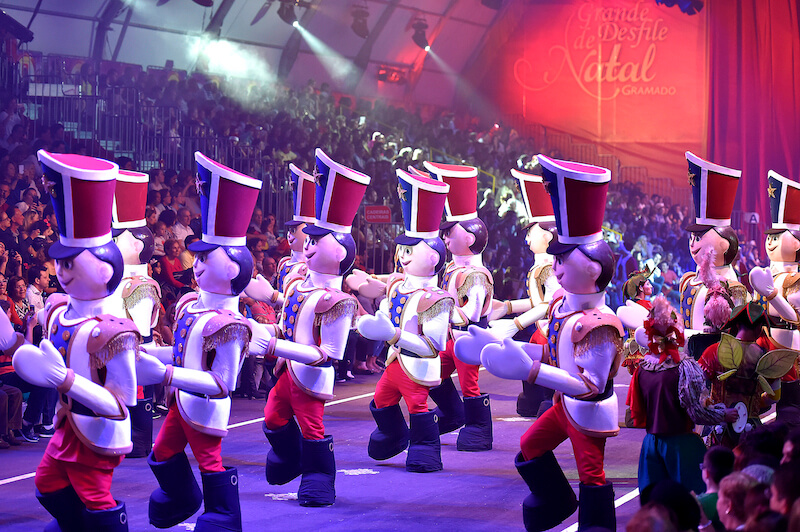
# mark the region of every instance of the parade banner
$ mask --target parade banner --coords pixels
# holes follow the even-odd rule
[[[499,56],[497,76],[489,76],[495,83],[494,94],[503,111],[575,136],[577,141],[583,140],[600,144],[602,153],[615,153],[624,166],[646,166],[653,177],[673,177],[685,186],[684,151],[690,150],[705,154],[707,77],[706,44],[706,10],[690,17],[675,7],[659,6],[652,0],[575,0],[571,1],[531,3],[525,9],[524,19]]]

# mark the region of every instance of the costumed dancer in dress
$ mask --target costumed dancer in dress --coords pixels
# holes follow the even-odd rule
[[[642,360],[636,367],[629,396],[633,423],[636,428],[646,428],[647,434],[644,439],[639,459],[638,480],[640,491],[665,479],[672,479],[698,494],[705,490],[701,468],[706,448],[701,438],[693,431],[695,424],[710,425],[738,419],[736,409],[726,409],[724,404],[707,405],[708,399],[703,372],[696,361],[682,352],[684,341],[682,322],[677,314],[662,294],[654,300],[643,327],[636,331],[637,343],[648,349]]]
[[[711,384],[711,402],[735,406],[739,411],[737,422],[731,425],[718,425],[712,433],[712,442],[731,447],[737,445],[741,433],[761,424],[759,415],[780,397],[781,378],[793,369],[798,354],[795,350],[777,348],[767,333],[767,317],[762,305],[752,302],[734,308],[719,342],[708,347],[701,356],[699,363]]]
[[[305,278],[307,271],[306,260],[303,251],[307,235],[303,230],[307,224],[312,224],[316,221],[315,214],[315,192],[316,184],[314,178],[290,162],[290,178],[289,185],[292,192],[293,206],[293,213],[292,220],[286,222],[287,232],[287,238],[290,248],[290,254],[279,261],[276,286],[273,288],[269,282],[260,274],[251,282],[245,290],[245,294],[254,299],[265,302],[276,308],[281,308],[284,302],[285,294],[285,289],[291,280],[298,278]]]
[[[415,176],[398,169],[398,187],[404,223],[404,233],[395,239],[403,272],[389,278],[386,296],[376,314],[361,316],[358,321],[358,330],[361,335],[372,340],[385,341],[391,346],[385,370],[378,381],[370,409],[377,425],[370,437],[368,452],[373,459],[384,460],[397,455],[408,447],[406,470],[414,472],[430,472],[442,470],[442,466],[438,424],[434,412],[428,410],[427,400],[430,387],[441,384],[441,366],[438,353],[445,348],[454,300],[447,292],[438,288],[438,274],[447,260],[445,245],[439,237],[439,227],[449,186],[443,182],[420,176]],[[410,416],[410,433],[399,404],[401,398],[405,400]]]
[[[479,364],[466,364],[454,355],[453,340],[465,333],[470,324],[487,327],[493,293],[493,276],[483,265],[482,253],[488,243],[488,232],[486,226],[477,216],[477,169],[473,167],[429,162],[425,160],[424,164],[432,178],[445,182],[450,186],[445,205],[446,220],[441,226],[444,242],[453,259],[446,266],[441,287],[450,293],[456,302],[451,321],[452,338],[448,341],[446,349],[440,353],[442,384],[430,390],[430,396],[437,404],[436,411],[440,434],[451,432],[463,426],[458,435],[456,448],[460,451],[486,451],[492,448],[492,421],[489,394],[481,393],[479,385]],[[457,369],[463,402],[455,388],[451,375]]]
[[[543,184],[540,165],[536,159],[534,169],[538,169],[538,175],[531,174],[512,169],[510,174],[518,180],[518,188],[524,200],[528,223],[523,229],[526,233],[526,242],[530,250],[534,255],[534,263],[527,275],[526,282],[528,298],[524,299],[503,301],[492,311],[489,331],[501,341],[534,324],[536,328],[529,342],[543,345],[547,343],[547,311],[555,293],[560,287],[553,272],[553,256],[547,253],[547,247],[556,236],[556,227],[552,204]],[[519,395],[517,401],[517,411],[521,416],[536,417],[552,405],[552,390],[523,381],[523,390]],[[510,314],[521,314],[513,319],[497,319]]]
[[[770,205],[772,228],[766,231],[765,247],[770,263],[769,268],[752,268],[749,278],[759,300],[766,308],[770,337],[778,347],[800,349],[800,334],[798,330],[800,299],[800,275],[797,270],[800,257],[800,184],[773,172],[769,171],[767,192]],[[800,425],[800,383],[797,379],[797,367],[783,379],[780,399],[776,407],[777,419],[791,425]]]
[[[59,401],[55,432],[37,469],[35,480],[38,500],[56,520],[47,529],[122,531],[128,530],[125,504],[115,500],[110,491],[114,469],[131,449],[131,421],[127,407],[136,405],[136,355],[140,336],[134,322],[112,316],[117,304],[113,293],[123,276],[123,259],[111,235],[112,208],[118,165],[107,161],[78,155],[53,154],[40,150],[37,154],[44,171],[43,181],[51,197],[61,238],[50,247],[50,256],[56,259],[56,275],[69,297],[50,298],[38,317],[46,336],[38,348],[29,344],[19,347],[13,357],[14,368],[27,382],[59,390]],[[9,322],[2,316],[3,330]]]
[[[195,254],[193,268],[198,291],[184,295],[176,304],[175,346],[147,348],[136,369],[142,383],[162,383],[169,388],[169,410],[147,460],[160,486],[150,495],[149,516],[151,524],[159,528],[168,528],[188,519],[204,504],[204,513],[197,519],[195,530],[241,530],[241,513],[239,501],[237,468],[223,466],[221,455],[222,438],[226,436],[231,406],[231,398],[251,337],[249,322],[238,312],[239,296],[250,280],[253,269],[252,255],[246,246],[246,232],[262,183],[195,152],[197,171],[196,184],[200,201],[202,220],[202,238],[188,246]],[[200,492],[184,450],[188,443],[200,468],[203,488]]]
[[[308,272],[306,279],[297,279],[286,287],[284,308],[278,326],[261,325],[251,348],[268,357],[278,357],[275,373],[279,380],[269,393],[264,411],[264,432],[271,445],[266,462],[266,477],[269,484],[284,484],[303,474],[297,496],[302,506],[329,506],[335,502],[335,465],[332,436],[326,435],[323,421],[324,403],[332,398],[335,373],[332,364],[334,360],[342,360],[348,336],[357,308],[356,299],[341,291],[343,274],[351,268],[356,254],[356,245],[351,233],[352,223],[370,180],[367,176],[333,161],[321,149],[317,149],[314,177],[316,181],[316,223],[305,227],[304,232],[308,235],[304,251]]]
[[[148,275],[148,263],[153,254],[154,246],[153,234],[146,225],[145,214],[149,175],[120,169],[117,177],[112,215],[112,235],[122,255],[124,266],[123,278],[114,293],[118,306],[114,313],[118,317],[133,320],[145,346],[154,345],[152,332],[158,322],[159,316],[161,292],[159,284]],[[137,388],[137,404],[130,409],[133,448],[128,457],[145,457],[150,453],[153,440],[153,386],[139,386]]]
[[[555,257],[554,271],[564,295],[551,306],[547,345],[526,344],[507,339],[501,344],[485,341],[491,334],[471,326],[468,335],[458,339],[455,348],[459,357],[473,357],[476,351],[489,372],[502,378],[526,381],[555,389],[554,405],[539,417],[521,439],[521,450],[516,459],[517,469],[532,491],[522,504],[525,529],[539,531],[554,527],[568,517],[580,505],[579,526],[581,530],[596,526],[615,530],[614,495],[612,484],[606,481],[603,465],[606,438],[618,435],[618,404],[612,381],[621,364],[623,330],[621,322],[605,304],[605,288],[614,274],[615,258],[609,245],[603,239],[602,224],[611,172],[605,168],[554,159],[539,154],[544,180],[555,211],[558,236],[546,250]],[[579,504],[552,451],[568,437],[572,443],[580,481]]]

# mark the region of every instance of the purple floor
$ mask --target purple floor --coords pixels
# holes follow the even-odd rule
[[[369,458],[366,452],[367,442],[374,425],[368,406],[378,376],[367,376],[336,387],[336,398],[326,407],[325,430],[334,437],[337,468],[337,503],[330,508],[312,509],[300,507],[295,499],[300,479],[283,486],[270,486],[264,478],[264,460],[269,447],[260,427],[264,401],[235,399],[231,421],[233,425],[223,443],[223,463],[237,467],[240,475],[239,489],[245,531],[272,530],[522,530],[521,503],[528,491],[512,464],[519,449],[519,439],[531,422],[516,415],[515,403],[520,383],[498,379],[482,371],[481,388],[491,394],[494,423],[494,450],[476,453],[458,452],[455,447],[456,433],[442,436],[442,457],[445,471],[428,474],[407,473],[404,468],[405,453],[380,464]],[[7,532],[42,530],[50,518],[34,497],[33,474],[48,440],[43,439],[38,443],[0,451],[0,530]],[[156,530],[147,521],[148,496],[157,484],[144,459],[127,459],[116,469],[112,491],[115,497],[126,502],[131,530]],[[617,500],[635,489],[638,456],[644,430],[622,429],[620,435],[607,441],[606,474],[615,485]],[[577,475],[570,445],[566,442],[555,452],[568,477],[577,491]],[[624,529],[624,524],[638,508],[638,497],[617,507],[618,529]],[[615,385],[622,404],[627,390],[627,371]],[[173,530],[193,530],[198,513],[193,517]],[[578,519],[576,514],[554,530],[566,530]]]

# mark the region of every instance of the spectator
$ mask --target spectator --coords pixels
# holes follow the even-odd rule
[[[275,230],[275,216],[270,212],[264,219],[262,226],[263,230],[263,234],[266,242],[268,246],[267,250],[272,249],[276,249],[278,246],[278,240],[274,232]]]
[[[186,285],[174,278],[174,273],[184,270],[180,261],[179,256],[181,248],[179,243],[174,239],[168,239],[164,245],[165,255],[161,257],[162,271],[167,282],[172,286],[178,289],[182,288]]]
[[[6,449],[12,446],[16,446],[20,445],[20,441],[14,436],[14,431],[19,431],[22,427],[22,392],[18,388],[8,385],[0,383],[0,449]]]
[[[165,254],[164,245],[168,237],[167,226],[164,221],[158,220],[155,225],[154,236],[154,249],[153,256],[157,258],[163,257]]]
[[[183,245],[187,238],[194,235],[194,230],[190,227],[191,219],[191,211],[187,208],[183,207],[177,210],[177,216],[175,224],[170,229],[171,238],[179,242],[182,248],[186,249]]]
[[[771,494],[770,501],[770,509],[783,515],[788,518],[794,504],[800,497],[800,463],[794,461],[781,465],[774,475],[773,482],[770,489]]]
[[[192,233],[192,234],[186,237],[183,242],[183,250],[180,254],[179,257],[183,270],[185,270],[193,267],[194,260],[195,256],[194,252],[189,250],[189,245],[194,242],[201,239],[196,234]]]
[[[46,267],[42,265],[38,265],[31,267],[28,271],[28,280],[29,284],[26,293],[26,298],[30,307],[34,312],[38,312],[44,308],[44,302],[45,292],[49,284],[49,275]]]
[[[702,466],[702,477],[706,487],[706,491],[697,498],[704,513],[715,526],[721,525],[716,508],[716,504],[718,499],[719,483],[723,478],[733,472],[734,460],[734,453],[729,449],[722,446],[713,446],[705,454]]]
[[[722,479],[720,483],[717,504],[717,510],[720,520],[727,530],[736,530],[745,525],[747,518],[747,514],[748,510],[745,505],[745,501],[748,491],[756,485],[755,480],[740,472],[735,472]]]

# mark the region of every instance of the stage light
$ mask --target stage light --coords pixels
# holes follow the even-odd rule
[[[295,5],[293,1],[288,2],[282,1],[280,6],[278,10],[278,14],[281,19],[286,23],[296,27],[297,19],[294,9]]]
[[[427,52],[430,48],[426,35],[426,30],[428,29],[428,25],[424,17],[419,16],[412,25],[414,32],[412,39],[415,44]]]
[[[368,37],[369,33],[369,29],[367,24],[367,20],[369,13],[366,1],[352,6],[351,14],[353,18],[351,28],[356,35],[364,39]]]
[[[191,0],[195,3],[201,6],[206,7],[213,7],[214,2],[212,1],[214,0]]]
[[[299,21],[295,20],[296,21],[292,22],[292,26],[295,28],[299,28],[300,26],[300,25]]]

